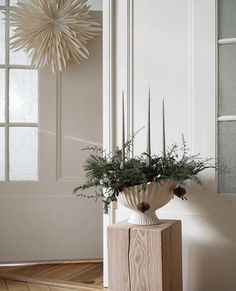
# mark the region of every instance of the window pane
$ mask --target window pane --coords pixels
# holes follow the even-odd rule
[[[219,144],[218,148],[219,154],[219,166],[221,170],[219,170],[219,192],[224,193],[235,193],[236,191],[236,162],[236,122],[219,122]]]
[[[1,127],[0,128],[0,181],[3,181],[5,178],[5,129]]]
[[[4,6],[5,4],[5,0],[0,0],[0,6]]]
[[[220,45],[219,48],[219,115],[236,115],[236,58],[236,44],[229,44],[225,45]]]
[[[15,5],[18,0],[10,0],[10,5]]]
[[[13,65],[17,64],[20,65],[29,65],[30,63],[27,58],[27,55],[25,50],[14,51],[14,49],[11,49],[10,52],[10,64]],[[12,36],[13,32],[13,28],[11,28],[10,31],[11,31],[10,33]]]
[[[38,73],[36,70],[16,69],[12,69],[10,72],[9,104],[9,110],[10,122],[33,122],[37,123],[38,119]]]
[[[2,11],[0,9],[0,64],[4,64],[5,62],[5,21],[3,20],[4,16]]]
[[[234,0],[220,0],[218,1],[219,21],[219,38],[236,38],[236,1]]]
[[[30,62],[28,61],[26,52],[24,50],[14,51],[12,48],[10,51],[10,64],[13,65],[30,65]]]
[[[4,69],[0,69],[0,122],[4,122],[5,120],[5,71]]]
[[[16,181],[23,180],[38,180],[38,129],[36,128],[16,127],[12,127],[9,132],[9,136],[10,164],[10,180]]]

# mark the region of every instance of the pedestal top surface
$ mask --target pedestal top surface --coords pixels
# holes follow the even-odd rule
[[[112,225],[107,228],[110,229],[108,228],[119,229],[138,229],[148,231],[162,231],[167,228],[177,223],[180,223],[181,225],[181,221],[179,220],[172,220],[162,219],[161,221],[160,219],[160,224],[154,225],[147,225],[149,226],[144,225],[140,225],[132,224],[128,223],[128,220],[125,220]]]

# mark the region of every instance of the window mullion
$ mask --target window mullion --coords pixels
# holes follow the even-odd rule
[[[7,125],[10,127],[38,127],[38,124],[36,123],[21,123],[17,122],[17,123],[12,122]]]
[[[3,65],[1,64],[0,63],[0,68],[4,68],[15,69],[23,69],[34,70],[36,69],[32,66],[28,65],[21,65],[13,64],[15,65],[7,64],[9,65],[5,64]]]
[[[9,71],[10,70],[6,69],[6,76],[5,81],[6,85],[5,98],[5,122],[6,120],[5,127],[5,177],[6,181],[9,181]]]
[[[218,119],[219,122],[236,121],[236,115],[222,115],[224,116],[219,116]]]
[[[9,68],[5,66],[5,123],[6,121],[5,128],[5,180],[9,182],[9,167],[10,169],[9,162]],[[8,66],[9,64],[9,22],[8,13],[6,13],[5,32],[5,65]],[[10,8],[9,7],[9,1],[11,0],[6,0],[6,9]]]
[[[236,38],[226,38],[222,39],[218,39],[218,43],[219,45],[230,44],[235,44],[236,42]]]

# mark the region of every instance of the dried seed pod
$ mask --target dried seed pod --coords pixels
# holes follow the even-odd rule
[[[182,198],[186,193],[186,192],[185,188],[184,188],[180,186],[176,188],[173,190],[173,193],[180,198]]]
[[[150,209],[150,206],[147,202],[143,201],[137,205],[137,209],[143,213]]]

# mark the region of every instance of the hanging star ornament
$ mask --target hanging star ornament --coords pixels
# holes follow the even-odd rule
[[[54,72],[63,70],[68,62],[75,62],[79,64],[83,61],[87,60],[89,56],[89,52],[86,46],[88,41],[96,36],[101,29],[99,24],[91,20],[89,12],[90,7],[87,3],[87,0],[18,0],[15,6],[12,6],[9,11],[9,22],[11,27],[13,27],[13,34],[10,40],[10,44],[11,48],[17,51],[23,49],[27,52],[29,60],[31,60],[31,65],[37,68],[41,68],[49,64]]]

